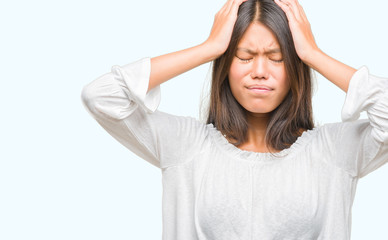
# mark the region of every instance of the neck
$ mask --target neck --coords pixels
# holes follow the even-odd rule
[[[247,115],[248,127],[249,125],[248,132],[248,141],[253,142],[263,142],[265,138],[265,135],[269,120],[269,114],[248,113]]]
[[[252,113],[248,112],[247,115],[248,126],[247,139],[244,143],[238,146],[241,149],[251,151],[260,152],[262,152],[277,151],[266,145],[265,138],[267,127],[269,122],[270,116],[267,112],[266,114]]]

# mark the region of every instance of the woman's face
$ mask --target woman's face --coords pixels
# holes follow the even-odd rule
[[[256,115],[266,114],[278,107],[285,97],[290,89],[290,85],[288,81],[280,47],[274,34],[265,26],[259,22],[253,22],[249,27],[238,44],[236,54],[232,61],[229,73],[229,82],[232,93],[238,102],[248,111]]]

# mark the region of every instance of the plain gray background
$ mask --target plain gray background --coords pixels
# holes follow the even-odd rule
[[[162,224],[161,209],[161,173],[159,169],[134,155],[104,131],[83,107],[80,96],[83,86],[110,70],[113,65],[123,65],[145,57],[151,57],[201,44],[208,37],[216,12],[224,5],[224,0],[196,0],[100,1],[33,1],[1,1],[0,12],[1,43],[0,48],[0,100],[1,108],[0,143],[0,240],[23,239],[51,240],[56,239],[102,239],[161,239]],[[388,34],[385,27],[388,22],[388,3],[376,0],[314,1],[302,0],[301,4],[310,20],[317,43],[326,53],[356,68],[367,65],[373,75],[387,77]],[[388,239],[387,221],[388,209],[388,167],[384,166],[359,181],[353,208],[352,240],[372,239],[377,240]],[[205,64],[162,85],[162,100],[159,110],[178,115],[198,116],[201,93],[210,64]],[[344,92],[317,74],[316,94],[313,98],[316,124],[342,121],[340,115],[345,96]]]

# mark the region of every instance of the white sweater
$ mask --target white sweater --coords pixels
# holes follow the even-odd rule
[[[122,144],[140,157],[161,169],[163,185],[163,240],[252,240],[313,240],[343,240],[350,239],[351,227],[351,210],[358,179],[377,169],[388,161],[388,79],[371,76],[366,67],[360,68],[351,79],[342,112],[342,122],[326,124],[304,132],[291,147],[273,155],[242,150],[229,143],[223,135],[211,124],[205,124],[191,117],[176,116],[156,110],[160,101],[160,86],[156,87],[147,93],[151,65],[150,58],[146,58],[123,66],[113,66],[111,72],[105,74],[85,86],[82,91],[82,100],[85,107],[104,129]],[[369,120],[359,120],[359,113],[366,110]]]

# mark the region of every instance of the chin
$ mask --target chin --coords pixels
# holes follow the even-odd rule
[[[248,113],[253,114],[268,114],[272,112],[275,108],[244,108],[246,109]]]

